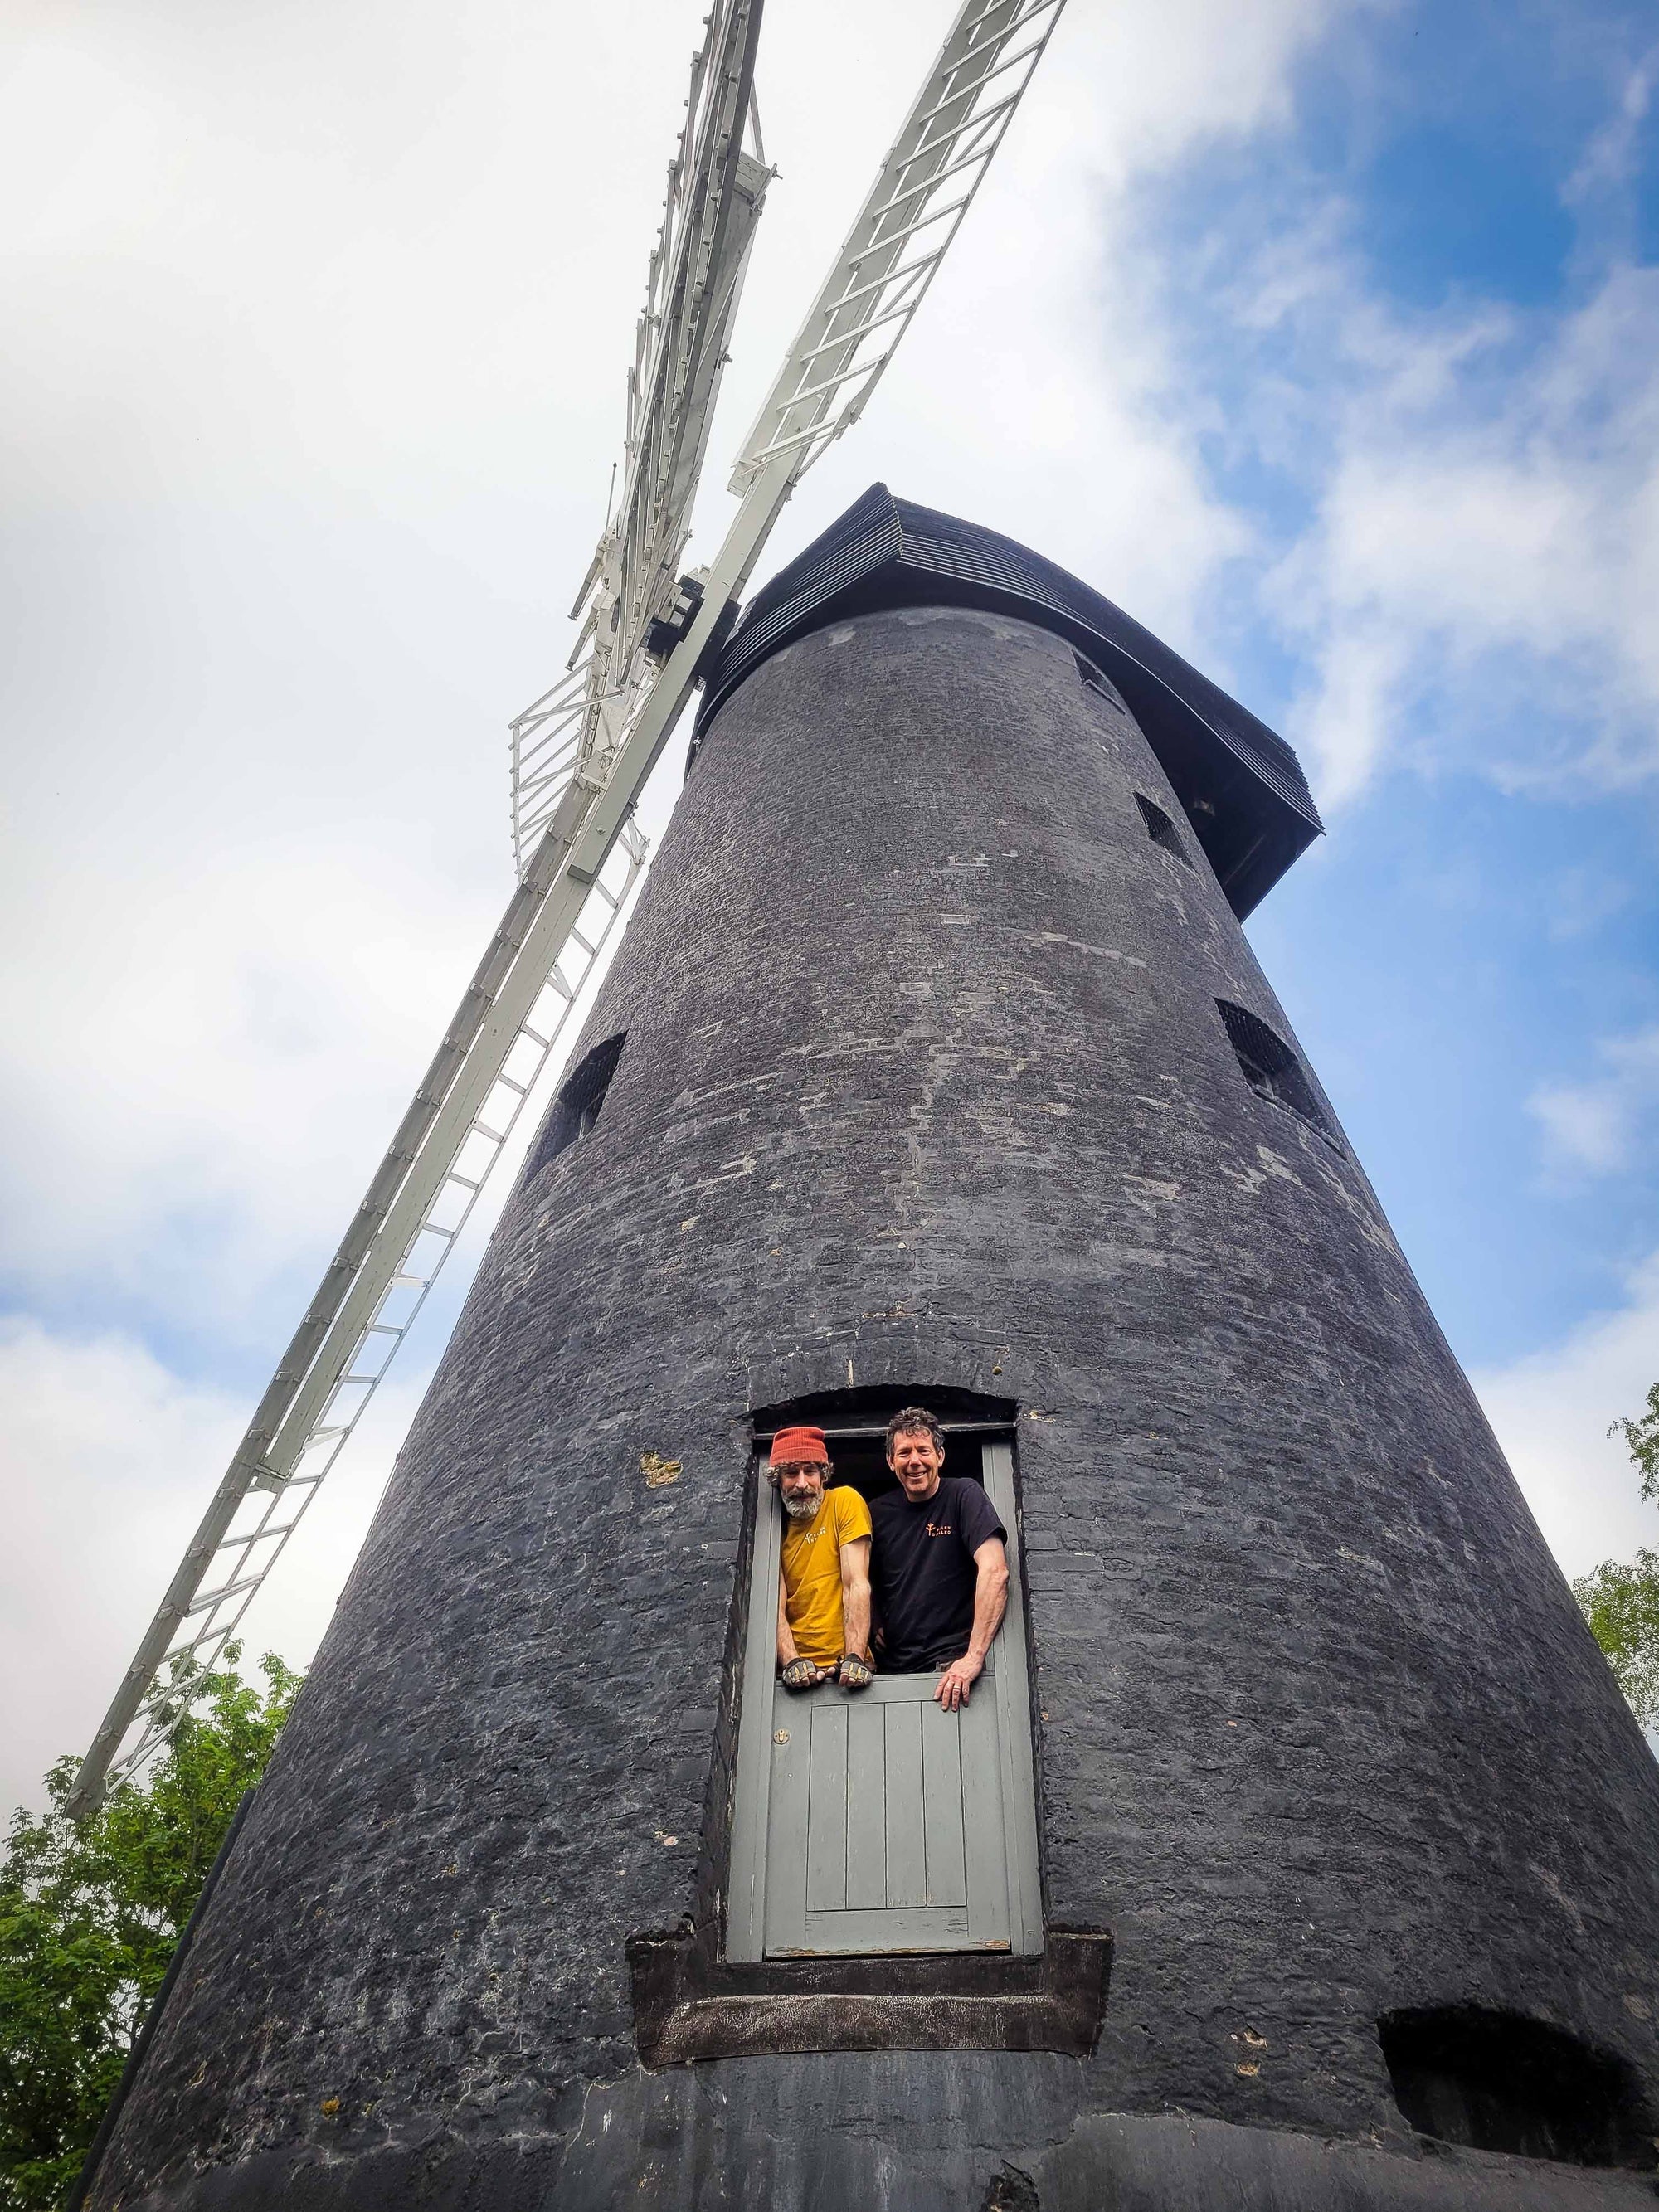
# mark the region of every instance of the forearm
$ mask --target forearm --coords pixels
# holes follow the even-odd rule
[[[776,1633],[776,1653],[780,1667],[790,1664],[799,1655],[797,1646],[787,1620],[787,1592],[781,1576]]]
[[[1008,1577],[1006,1567],[982,1567],[977,1576],[973,1622],[968,1656],[983,1662],[1006,1611]]]
[[[843,1589],[843,1650],[858,1655],[867,1655],[870,1649],[871,1618],[871,1587],[867,1579],[857,1578],[845,1584]]]

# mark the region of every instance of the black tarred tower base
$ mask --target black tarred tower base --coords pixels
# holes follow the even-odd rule
[[[1659,1777],[1238,925],[1318,827],[1290,750],[1108,603],[1020,547],[877,490],[752,603],[708,683],[689,783],[556,1111],[506,1212],[298,1707],[226,1863],[89,2191],[94,2207],[495,2208],[1096,2212],[1647,2205],[1659,2079]],[[900,1396],[993,1413],[1011,1436],[1026,1609],[1042,1941],[1031,1959],[730,1962],[725,1948],[750,1556],[755,1418],[806,1404],[867,1419]]]

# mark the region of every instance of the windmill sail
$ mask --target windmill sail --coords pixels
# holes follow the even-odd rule
[[[583,624],[564,674],[511,722],[514,861],[522,875],[571,777],[604,760],[655,671],[650,653],[653,627],[669,617],[733,320],[770,171],[741,144],[745,125],[755,131],[753,69],[762,0],[719,0],[693,68],[687,123],[670,170],[662,227],[653,252],[628,383],[627,424],[621,501],[608,520],[571,612]]]

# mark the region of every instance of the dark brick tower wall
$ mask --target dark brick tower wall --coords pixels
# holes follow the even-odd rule
[[[597,1124],[515,1191],[301,1699],[228,1863],[89,2198],[97,2206],[869,2208],[1581,2205],[1651,2202],[1645,2179],[1468,2152],[1424,2155],[1392,2096],[1376,2022],[1400,2008],[1474,2005],[1554,2024],[1659,2092],[1659,1778],[1350,1151],[1247,1083],[1217,1000],[1291,1034],[1137,720],[1082,682],[1071,646],[1048,627],[978,609],[921,604],[828,619],[756,666],[720,705],[586,1039],[628,1036]],[[733,2058],[652,2072],[638,2058],[625,1943],[709,1911],[720,1879],[730,1731],[721,1717],[745,1524],[749,1409],[852,1385],[971,1389],[1017,1401],[1047,1925],[1112,1930],[1115,1962],[1094,2054],[906,2051]],[[1196,866],[1152,840],[1138,793],[1174,821]],[[647,1487],[641,1455],[680,1462],[678,1480]]]

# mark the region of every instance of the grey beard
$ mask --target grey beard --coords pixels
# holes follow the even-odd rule
[[[783,1508],[787,1516],[796,1520],[808,1520],[815,1516],[822,1502],[822,1496],[793,1499],[787,1498],[782,1498]]]

